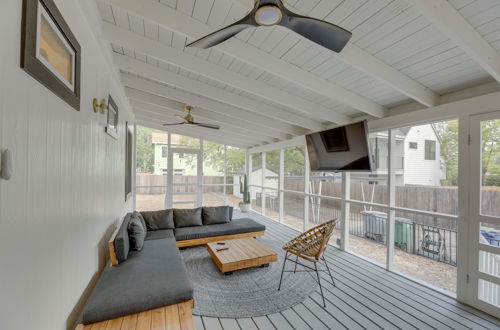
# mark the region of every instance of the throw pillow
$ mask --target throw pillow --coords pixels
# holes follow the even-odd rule
[[[128,230],[130,241],[131,248],[132,250],[141,251],[143,247],[145,238],[146,236],[146,232],[144,229],[140,219],[137,217],[133,216],[130,220],[128,226]]]
[[[174,229],[173,211],[170,209],[166,210],[142,212],[140,212],[146,223],[147,230],[153,231],[157,230],[168,229]]]
[[[231,221],[230,216],[230,207],[228,206],[222,206],[218,207],[204,207],[202,208],[203,218],[203,224],[205,225],[220,224],[227,223]]]
[[[174,215],[175,228],[187,227],[198,226],[203,226],[202,217],[202,208],[198,208],[194,209],[173,209]]]
[[[135,212],[134,210],[133,217],[137,217],[141,221],[141,225],[143,226],[145,232],[147,232],[147,226],[144,218],[140,212],[136,211]]]

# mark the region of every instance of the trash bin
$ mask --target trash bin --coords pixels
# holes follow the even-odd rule
[[[363,219],[363,227],[364,237],[369,238],[378,242],[385,243],[386,239],[387,214],[383,212],[373,211],[362,211]],[[395,220],[395,227],[394,238],[396,246],[404,250],[408,250],[411,246],[413,235],[413,227],[414,221],[406,218],[396,217]]]
[[[395,220],[395,226],[394,237],[395,245],[404,250],[408,250],[411,246],[412,239],[413,233],[413,227],[414,221],[405,218],[397,217]]]
[[[364,237],[380,242],[385,242],[386,224],[387,214],[383,212],[373,211],[362,211],[361,213],[363,216],[363,229]]]

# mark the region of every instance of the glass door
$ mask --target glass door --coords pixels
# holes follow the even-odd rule
[[[500,316],[500,112],[471,116],[470,123],[469,153],[470,165],[470,178],[471,188],[469,198],[469,225],[468,229],[469,247],[467,280],[469,289],[468,294],[471,303],[478,308],[496,316]]]
[[[195,208],[202,206],[202,159],[201,150],[174,148],[170,150],[169,161],[168,185],[169,189],[167,202],[168,208]]]

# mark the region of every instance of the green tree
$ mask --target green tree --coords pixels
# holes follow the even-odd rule
[[[137,126],[136,149],[136,168],[144,172],[153,173],[154,169],[154,146],[152,142],[152,133],[156,131],[153,129],[141,126]]]
[[[458,186],[458,154],[459,150],[458,141],[459,141],[458,136],[459,125],[458,120],[451,120],[453,121],[441,122],[434,125],[440,138],[441,146],[441,153],[442,165],[444,168],[446,174],[446,178],[442,180],[441,184],[447,186]]]
[[[486,186],[490,185],[495,186],[500,186],[500,120],[491,120],[482,122],[481,127],[481,135],[482,165],[481,173],[482,177],[482,185]],[[459,154],[458,137],[459,125],[458,120],[454,120],[435,124],[435,126],[441,140],[441,157],[443,161],[443,165],[446,172],[446,178],[442,182],[443,185],[447,185],[458,186],[458,152]]]
[[[492,185],[496,186],[500,180],[500,162],[499,164],[500,156],[500,120],[490,120],[481,122],[481,137],[482,159],[482,186]]]

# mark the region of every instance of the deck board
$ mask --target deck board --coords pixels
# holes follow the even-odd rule
[[[456,299],[386,270],[358,257],[334,248],[328,248],[326,258],[332,268],[337,287],[333,286],[327,274],[321,276],[327,307],[323,309],[319,289],[302,303],[280,313],[260,317],[237,319],[202,318],[204,328],[198,327],[197,317],[194,318],[196,329],[217,329],[232,330],[240,328],[244,330],[265,329],[408,329],[496,329],[500,327],[500,320],[473,308],[459,303]],[[294,229],[252,212],[244,215],[235,210],[235,218],[248,217],[267,226],[266,236],[284,243],[299,233]]]

